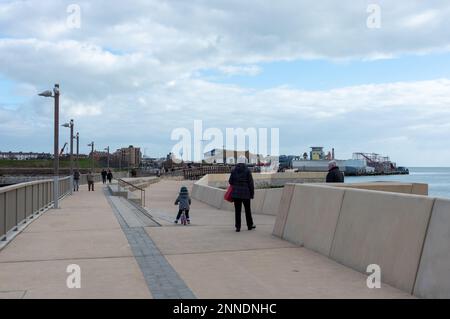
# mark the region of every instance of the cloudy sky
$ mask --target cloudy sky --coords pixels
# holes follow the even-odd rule
[[[61,122],[73,118],[81,137],[82,151],[87,153],[89,141],[94,140],[99,149],[110,145],[112,149],[131,144],[141,146],[147,156],[161,156],[167,154],[176,142],[170,139],[172,130],[181,126],[193,130],[193,120],[202,120],[204,128],[280,128],[280,154],[301,154],[313,145],[322,145],[327,149],[334,147],[339,158],[349,158],[355,151],[374,152],[390,155],[398,164],[412,166],[450,166],[450,3],[446,0],[362,0],[288,0],[209,0],[51,1],[0,1],[0,150],[52,151],[53,101],[35,95],[57,83],[61,85]],[[367,10],[372,3],[380,8],[379,28],[373,28],[372,13]],[[67,129],[61,129],[61,144],[68,140]],[[75,9],[80,8],[79,28]]]

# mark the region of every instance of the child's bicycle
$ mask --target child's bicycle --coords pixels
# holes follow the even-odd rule
[[[181,224],[183,225],[187,225],[187,219],[184,211],[183,210],[181,217]]]

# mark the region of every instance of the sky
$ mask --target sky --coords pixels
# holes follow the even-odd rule
[[[303,154],[311,146],[322,145],[327,151],[334,147],[339,159],[351,158],[353,152],[374,152],[389,156],[400,166],[450,166],[450,18],[450,2],[445,0],[367,0],[363,1],[307,0],[274,1],[260,0],[208,0],[52,1],[0,1],[0,150],[53,152],[53,100],[36,96],[59,82],[61,89],[60,122],[75,120],[75,130],[80,132],[81,153],[90,151],[87,144],[94,140],[99,151],[109,145],[112,149],[130,145],[140,146],[145,156],[165,156],[178,141],[170,140],[174,129],[185,128],[193,132],[195,120],[202,120],[204,128],[217,128],[225,132],[225,128],[279,128],[279,153],[284,154]],[[68,129],[61,128],[60,146],[68,140]]]

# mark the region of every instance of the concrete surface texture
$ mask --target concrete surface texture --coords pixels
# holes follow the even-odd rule
[[[364,190],[346,189],[332,248],[331,258],[361,272],[365,272],[369,264],[378,264],[382,270],[383,281],[407,292],[412,292],[427,227],[434,199],[423,196],[397,194]]]
[[[450,267],[450,200],[437,199],[434,206],[427,234],[419,270],[416,281],[414,294],[423,298],[450,298],[450,274],[449,276]]]
[[[369,265],[375,264],[381,267],[382,281],[402,290],[420,297],[433,298],[450,298],[450,282],[446,273],[450,266],[450,226],[450,201],[417,195],[343,187],[328,184],[287,184],[283,191],[278,213],[274,227],[273,234],[296,244],[315,251],[355,270],[365,274]],[[417,184],[423,191],[427,188]]]
[[[164,227],[149,227],[145,229],[160,250],[184,281],[198,298],[411,298],[411,295],[384,284],[381,289],[369,289],[366,285],[366,275],[351,269],[312,251],[295,245],[272,235],[276,216],[266,215],[254,215],[254,220],[257,227],[254,231],[242,231],[238,234],[234,230],[234,213],[218,209],[197,200],[193,200],[190,213],[192,224],[188,226],[174,225],[172,221],[175,217],[177,209],[173,202],[182,184],[192,189],[196,187],[190,182],[179,182],[163,181],[147,188],[147,206],[153,215]],[[289,198],[289,192],[282,194]],[[293,189],[293,185],[287,188]]]
[[[244,230],[237,234],[234,230],[234,214],[226,210],[218,209],[194,199],[191,208],[191,226],[174,225],[173,221],[178,209],[174,202],[181,186],[186,186],[192,191],[192,181],[163,181],[147,187],[146,206],[162,227],[121,228],[123,221],[119,218],[98,184],[95,192],[87,192],[85,186],[61,202],[61,209],[48,211],[14,239],[0,254],[0,298],[162,298],[167,285],[175,284],[169,288],[177,287],[180,280],[188,286],[182,289],[191,291],[196,298],[413,298],[407,293],[383,283],[381,289],[369,289],[366,284],[367,274],[354,270],[320,254],[273,236],[275,216],[267,215],[255,215],[254,220],[257,227],[254,231]],[[78,264],[82,271],[82,289],[67,289],[66,282],[68,275],[65,268],[70,264]],[[296,185],[288,185],[281,195],[281,213],[288,217],[287,211]],[[151,271],[166,263],[169,269],[164,273],[180,279],[163,281]],[[132,232],[138,232],[139,237],[131,238]],[[138,248],[142,254],[137,256],[134,252]],[[142,263],[156,268],[144,268]],[[132,250],[129,243],[133,239]]]
[[[50,210],[36,220],[0,252],[0,297],[41,298],[151,298],[151,294],[148,289],[126,239],[102,191],[100,185],[96,185],[96,192],[88,192],[86,186],[81,186],[79,191],[61,201],[61,208],[57,210]],[[68,277],[67,266],[75,263],[81,267],[81,289],[68,289],[66,282]],[[20,294],[11,294],[11,292],[20,292]]]
[[[283,236],[288,216],[293,194],[295,188],[295,184],[287,184],[283,189],[279,206],[278,213],[277,212],[273,233],[274,236],[281,237]]]
[[[389,182],[374,182],[370,183],[337,183],[330,186],[336,187],[351,188],[372,190],[388,192],[400,193],[407,194],[424,195],[428,195],[428,184],[418,183],[411,183]],[[331,185],[329,184],[323,184],[326,185]]]
[[[289,210],[285,230],[284,228],[283,238],[312,250],[316,251],[326,256],[330,256],[330,253],[344,195],[344,190],[332,187],[296,184]]]
[[[193,184],[192,191],[191,193],[193,198],[205,203],[213,207],[224,210],[234,211],[234,206],[230,203],[224,200],[224,196],[226,192],[225,188],[220,188],[209,185],[211,180],[212,180],[211,184],[216,185],[217,181],[221,183],[227,183],[229,174],[214,174],[210,175],[207,175]],[[261,214],[276,215],[278,211],[278,207],[281,199],[282,188],[270,188],[266,189],[256,189],[252,207],[253,214]],[[260,180],[271,178],[269,176],[274,174],[256,174]]]
[[[254,173],[252,174],[256,188],[261,187],[283,186],[287,183],[313,183],[324,182],[326,178],[326,172],[284,172],[280,173]],[[207,185],[218,188],[226,188],[228,185],[228,181],[230,174],[210,174],[205,180],[204,178],[202,183],[207,182]]]

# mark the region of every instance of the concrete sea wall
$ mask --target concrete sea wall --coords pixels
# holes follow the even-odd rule
[[[287,182],[298,183],[308,182],[312,183],[317,182],[324,182],[327,173],[319,172],[302,172],[300,173],[285,173],[263,174],[253,174],[254,183],[256,188],[261,187],[268,187],[255,190],[255,196],[252,202],[252,213],[259,214],[276,215],[278,211],[278,207],[280,203],[283,190],[280,186],[284,186]],[[223,199],[226,191],[225,189],[228,185],[229,174],[211,174],[205,176],[194,184],[192,192],[192,197],[209,205],[219,209],[234,211],[234,205],[228,202]],[[280,188],[269,188],[274,186]]]
[[[450,277],[448,273],[450,266],[450,201],[412,194],[413,192],[426,193],[428,189],[421,184],[413,185],[398,185],[397,193],[392,192],[395,188],[393,184],[388,185],[389,192],[378,190],[383,189],[379,183],[374,189],[358,189],[328,184],[316,185],[287,184],[283,190],[273,234],[294,243],[315,251],[364,274],[370,264],[378,264],[381,269],[381,277],[383,282],[419,297],[430,298],[450,298]]]

